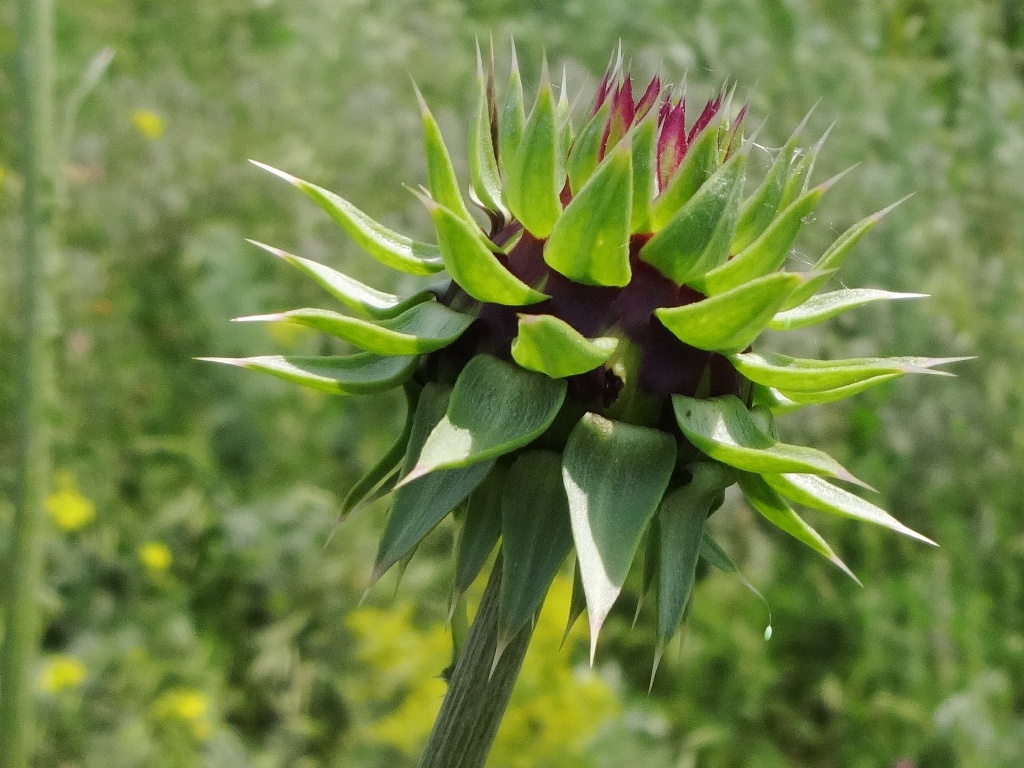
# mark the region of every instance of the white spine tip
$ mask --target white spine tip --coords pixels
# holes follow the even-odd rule
[[[299,186],[302,183],[300,179],[288,173],[256,160],[250,159],[249,162],[255,166],[270,173],[287,182],[295,186]]]
[[[196,357],[192,359],[197,361],[218,363],[238,367],[245,367],[247,363],[246,359],[234,358],[208,357]]]
[[[250,322],[273,322],[284,321],[288,319],[287,313],[269,313],[271,314],[254,315],[238,317],[231,320],[231,322],[237,322],[241,323]]]
[[[264,251],[280,258],[286,258],[290,255],[281,249],[275,247],[257,240],[249,238],[246,238],[246,242]]]

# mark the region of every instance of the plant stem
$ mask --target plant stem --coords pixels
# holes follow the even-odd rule
[[[49,472],[48,413],[50,402],[53,330],[52,309],[47,295],[52,220],[54,205],[52,130],[52,0],[18,0],[18,92],[22,154],[24,239],[22,245],[23,267],[21,364],[19,386],[19,423],[17,427],[17,484],[6,587],[3,648],[0,660],[0,765],[4,768],[28,768],[33,730],[31,671],[36,655],[39,629],[38,596],[43,556],[43,504]]]
[[[491,673],[497,640],[499,599],[501,576],[501,561],[500,556],[494,566],[476,615],[451,677],[448,690],[419,764],[419,768],[481,768],[486,760],[517,678],[533,632],[532,624],[528,624],[511,640]]]

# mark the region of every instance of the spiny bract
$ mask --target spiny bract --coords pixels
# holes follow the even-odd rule
[[[782,269],[802,223],[836,179],[810,186],[819,145],[798,149],[799,129],[779,151],[761,184],[745,195],[745,169],[752,142],[741,135],[745,106],[731,119],[731,93],[713,97],[687,126],[687,102],[654,78],[637,100],[617,55],[601,80],[591,115],[575,130],[564,84],[556,101],[545,63],[536,100],[528,117],[514,51],[510,80],[500,103],[494,90],[493,59],[486,76],[478,55],[478,102],[469,138],[470,198],[490,222],[484,230],[468,209],[436,121],[420,96],[428,170],[427,187],[418,193],[433,222],[438,245],[417,242],[384,227],[332,192],[272,168],[261,166],[304,191],[368,253],[389,267],[418,276],[448,271],[443,286],[404,297],[382,293],[318,263],[261,245],[312,277],[348,310],[302,309],[241,320],[291,321],[331,334],[363,350],[349,356],[217,359],[328,392],[360,395],[404,385],[409,404],[406,426],[394,448],[350,491],[344,513],[390,492],[390,513],[379,547],[373,579],[410,556],[421,539],[453,510],[461,523],[454,592],[457,600],[474,580],[500,538],[503,551],[499,650],[536,613],[558,568],[575,548],[577,587],[570,623],[587,608],[593,652],[601,626],[623,586],[644,535],[648,531],[644,590],[654,586],[658,605],[658,655],[676,631],[690,598],[698,557],[732,571],[736,567],[704,530],[706,518],[722,503],[724,489],[735,482],[757,512],[853,576],[827,543],[792,509],[794,504],[874,523],[927,542],[883,510],[832,482],[865,485],[823,452],[779,441],[773,415],[846,397],[909,372],[926,372],[946,360],[904,357],[818,361],[750,350],[762,330],[804,327],[873,301],[920,296],[859,288],[814,295],[833,276],[850,250],[889,209],[851,226],[806,273]]]

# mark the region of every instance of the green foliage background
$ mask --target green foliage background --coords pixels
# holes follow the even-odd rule
[[[245,163],[251,156],[333,189],[400,230],[426,232],[428,220],[399,182],[418,183],[424,176],[419,120],[408,75],[416,77],[458,156],[473,96],[473,38],[494,35],[502,67],[514,35],[529,88],[543,51],[588,90],[620,38],[638,76],[689,74],[691,93],[706,94],[728,77],[751,89],[752,115],[766,121],[758,142],[778,147],[814,102],[810,139],[837,121],[818,166],[818,178],[861,164],[829,197],[798,246],[810,259],[850,223],[908,193],[916,193],[861,244],[841,276],[851,285],[929,292],[933,299],[857,311],[813,332],[773,335],[774,349],[826,356],[869,354],[979,355],[955,380],[911,378],[783,422],[787,434],[829,451],[882,491],[888,510],[943,545],[933,552],[886,533],[819,520],[866,586],[861,590],[732,502],[716,516],[719,533],[772,606],[775,635],[763,642],[764,608],[735,582],[715,574],[702,583],[684,644],[664,662],[651,695],[645,694],[654,632],[646,607],[630,632],[638,592],[626,593],[599,652],[599,705],[579,694],[578,651],[535,679],[517,720],[520,748],[497,752],[491,765],[695,766],[1010,767],[1024,763],[1024,472],[1024,7],[1016,0],[568,0],[425,0],[95,0],[57,3],[58,93],[66,100],[96,50],[111,45],[117,57],[65,136],[61,166],[60,271],[55,277],[62,329],[55,462],[95,506],[96,518],[77,531],[51,530],[40,689],[38,766],[411,766],[411,754],[367,725],[407,708],[406,730],[422,729],[430,710],[410,705],[425,667],[374,661],[373,646],[408,636],[413,648],[436,647],[435,674],[448,664],[447,649],[433,640],[444,617],[452,531],[439,531],[420,549],[401,586],[402,622],[366,632],[373,608],[356,609],[370,570],[380,507],[344,525],[328,543],[339,499],[398,430],[399,400],[330,399],[190,358],[318,348],[318,337],[228,324],[228,318],[321,300],[299,277],[243,243],[247,236],[332,264],[383,289],[392,275],[361,255],[311,204]],[[19,310],[15,263],[19,193],[12,93],[13,7],[0,7],[0,238],[0,435],[11,433]],[[65,656],[84,666],[85,679],[60,686],[44,672]],[[145,542],[165,543],[174,559],[166,570],[139,558]],[[11,445],[0,439],[0,481],[7,496],[13,482]],[[370,595],[371,607],[390,604],[387,580]],[[0,543],[6,542],[11,510],[0,501]],[[543,751],[553,734],[571,749]]]

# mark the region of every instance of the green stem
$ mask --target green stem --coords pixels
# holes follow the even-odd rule
[[[17,486],[6,585],[3,646],[0,666],[0,767],[27,768],[30,759],[33,703],[31,672],[37,649],[39,626],[38,596],[43,556],[43,504],[49,471],[49,452],[47,428],[52,361],[53,321],[47,290],[49,249],[54,203],[52,157],[52,0],[18,0],[18,93],[22,155],[24,238],[22,246],[23,266],[22,314],[23,324],[19,388],[19,422],[17,428]]]
[[[533,632],[532,623],[525,626],[508,645],[492,671],[498,632],[498,611],[501,575],[501,561],[500,557],[494,566],[476,615],[451,677],[447,693],[419,764],[419,768],[481,768],[486,760],[517,678]]]

